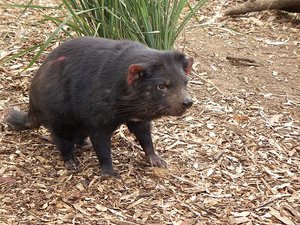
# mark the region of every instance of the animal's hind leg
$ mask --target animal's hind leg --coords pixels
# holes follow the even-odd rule
[[[75,170],[79,168],[79,163],[77,159],[74,154],[75,144],[75,138],[71,136],[65,137],[67,136],[60,135],[59,133],[55,132],[52,131],[53,139],[55,144],[57,148],[60,152],[62,156],[66,169],[71,170]]]

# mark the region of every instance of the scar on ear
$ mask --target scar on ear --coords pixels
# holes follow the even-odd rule
[[[144,69],[142,66],[135,64],[133,64],[129,66],[128,70],[127,81],[128,85],[132,85],[134,82],[142,77]]]
[[[191,73],[192,69],[192,67],[194,60],[193,58],[189,58],[188,64],[186,68],[184,70],[187,76],[188,75]]]

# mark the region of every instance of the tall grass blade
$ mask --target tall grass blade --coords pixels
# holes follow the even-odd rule
[[[51,42],[55,37],[62,29],[65,24],[73,17],[70,16],[66,18],[56,29],[49,37],[46,41],[40,48],[40,49],[37,53],[33,58],[25,69],[25,70],[32,66],[40,56],[44,50],[48,47]]]
[[[69,16],[65,19],[57,17],[45,16],[45,19],[51,21],[58,26],[42,46],[39,46],[39,50],[28,66],[31,66],[40,56],[61,30],[68,36],[73,37],[75,33],[78,36],[95,36],[114,39],[127,39],[137,41],[156,49],[172,49],[176,39],[188,22],[192,19],[207,0],[199,0],[192,5],[186,0],[95,0],[63,0],[62,5],[68,11]],[[29,0],[28,4],[24,5],[15,5],[15,7],[25,7],[25,10],[31,7],[33,8],[38,6],[32,5],[33,0]]]
[[[20,57],[21,56],[22,56],[37,49],[43,45],[44,44],[39,44],[41,45],[37,45],[33,46],[23,49],[17,53],[12,55],[13,56],[7,56],[1,59],[0,61],[0,65],[2,65],[11,61]]]

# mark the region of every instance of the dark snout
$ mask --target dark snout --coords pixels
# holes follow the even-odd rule
[[[181,116],[185,113],[187,109],[191,107],[193,103],[192,99],[188,92],[184,89],[183,89],[179,92],[178,90],[171,98],[167,99],[169,100],[167,106],[169,108],[166,114],[166,115],[175,116]]]
[[[185,98],[184,98],[182,106],[184,109],[190,108],[191,107],[193,103],[191,99],[192,98],[187,97]]]

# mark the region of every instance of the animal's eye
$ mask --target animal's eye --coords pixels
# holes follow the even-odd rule
[[[158,90],[166,90],[167,89],[167,85],[164,83],[160,83],[162,84],[158,84],[157,87]]]

